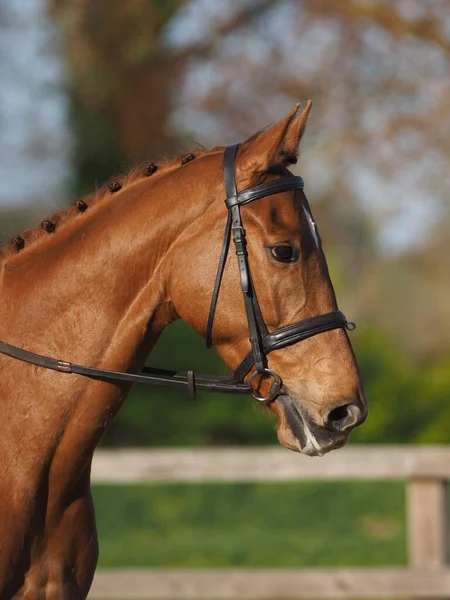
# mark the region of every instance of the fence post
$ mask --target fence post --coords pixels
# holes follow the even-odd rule
[[[407,486],[407,518],[408,550],[410,567],[424,569],[443,569],[447,562],[448,543],[447,500],[447,490],[446,481],[442,479],[420,477],[409,480]]]

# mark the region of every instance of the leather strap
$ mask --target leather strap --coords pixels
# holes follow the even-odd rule
[[[253,299],[255,295],[253,289],[247,255],[245,233],[242,222],[239,203],[236,203],[229,207],[229,214],[231,214],[231,226],[237,259],[241,286],[247,318],[250,342],[255,365],[258,373],[263,373],[266,366],[266,361],[261,348],[261,332],[259,331]],[[239,145],[234,145],[226,148],[224,155],[224,160],[223,164],[225,189],[227,198],[233,197],[237,197],[237,193],[234,164]]]
[[[269,182],[262,183],[246,189],[227,197],[225,203],[228,209],[236,205],[245,205],[255,200],[275,194],[294,189],[304,189],[304,182],[301,176],[292,176]]]
[[[231,212],[228,212],[228,214],[225,228],[224,239],[222,246],[213,292],[209,312],[205,339],[207,348],[212,348],[212,329],[219,292],[223,274],[227,258],[230,243],[231,231]]]
[[[335,311],[310,318],[291,324],[276,330],[262,338],[262,347],[264,354],[268,354],[274,350],[284,348],[324,332],[339,328],[346,328],[348,323],[344,314],[340,311]],[[254,365],[253,355],[251,350],[235,370],[234,375],[236,381],[243,381],[245,377]]]
[[[254,294],[251,282],[246,248],[245,233],[242,223],[239,205],[231,207],[233,240],[235,245],[241,285],[248,324],[249,336],[254,362],[258,373],[263,373],[266,366],[266,361],[261,348],[261,333],[258,327],[253,300]]]
[[[205,340],[207,348],[212,348],[212,330],[216,307],[222,279],[228,253],[231,235],[232,221],[232,214],[229,210],[228,212],[224,235],[214,287],[208,317]],[[226,197],[229,195],[234,196],[237,192],[234,171],[234,161],[238,150],[239,144],[235,144],[226,147],[223,160],[224,166],[224,180]],[[226,169],[225,166],[231,164],[232,169]]]
[[[234,144],[226,147],[223,160],[224,180],[225,190],[227,198],[237,195],[237,191],[235,177],[235,173],[234,164],[238,149],[240,144]]]
[[[168,387],[178,389],[187,389],[190,393],[191,399],[195,399],[196,390],[237,394],[250,394],[252,390],[251,386],[243,383],[238,383],[230,376],[208,375],[196,374],[194,379],[194,372],[181,372],[145,367],[140,374],[127,373],[93,367],[86,366],[59,360],[25,350],[13,345],[0,341],[0,353],[25,362],[44,368],[68,374],[77,374],[110,383],[126,382],[134,384],[144,384],[159,387]]]

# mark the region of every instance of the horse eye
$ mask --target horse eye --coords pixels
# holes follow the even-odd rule
[[[296,248],[292,246],[287,244],[272,246],[269,248],[272,257],[277,261],[287,263],[291,262],[295,262],[298,258],[298,254]]]

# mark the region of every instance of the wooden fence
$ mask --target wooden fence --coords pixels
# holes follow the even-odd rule
[[[450,478],[450,448],[433,446],[375,447],[353,446],[327,455],[320,459],[313,459],[275,447],[257,448],[139,450],[97,451],[93,464],[92,477],[94,482],[125,484],[130,483],[229,481],[249,481],[270,482],[277,481],[407,479],[407,519],[409,566],[404,568],[273,569],[208,569],[100,570],[94,580],[90,597],[101,599],[255,599],[342,598],[393,598],[450,599],[450,569],[447,564],[448,522],[447,482]]]

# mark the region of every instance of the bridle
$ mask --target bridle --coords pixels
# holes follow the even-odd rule
[[[267,196],[290,190],[303,189],[304,185],[303,179],[298,176],[287,177],[256,185],[238,192],[236,187],[234,164],[239,144],[226,147],[223,165],[226,196],[225,204],[228,210],[224,236],[208,318],[206,334],[206,344],[209,349],[212,345],[212,332],[215,312],[232,234],[238,262],[240,281],[246,312],[251,349],[231,375],[226,376],[197,374],[192,371],[182,372],[146,367],[138,374],[115,371],[76,364],[34,353],[5,342],[0,341],[0,353],[31,364],[63,373],[71,373],[107,382],[124,382],[182,389],[188,389],[191,399],[195,399],[197,391],[205,391],[238,394],[251,394],[256,400],[266,403],[273,401],[283,390],[281,377],[267,366],[267,355],[274,350],[284,348],[324,332],[339,328],[354,330],[355,324],[348,321],[342,311],[335,311],[302,320],[270,332],[263,319],[254,288],[247,256],[245,233],[239,207]],[[256,375],[270,375],[273,379],[268,395],[262,397],[256,395],[251,384]],[[243,381],[254,365],[255,370],[247,382]]]
[[[207,347],[212,347],[212,329],[217,301],[232,234],[238,262],[240,281],[246,312],[251,349],[235,370],[232,376],[236,382],[242,382],[254,365],[256,369],[247,382],[251,384],[255,376],[268,374],[274,379],[267,396],[261,397],[252,392],[253,397],[262,402],[270,402],[281,392],[282,386],[281,377],[267,366],[267,356],[271,351],[289,346],[323,332],[338,328],[354,329],[355,325],[348,322],[342,311],[335,311],[296,322],[269,333],[261,312],[253,284],[247,255],[245,234],[240,211],[241,206],[267,196],[295,189],[303,189],[305,181],[299,176],[286,177],[257,185],[239,192],[236,186],[234,164],[239,144],[229,146],[225,149],[223,166],[226,197],[225,204],[228,210],[228,215],[220,258],[209,313],[206,336]]]

